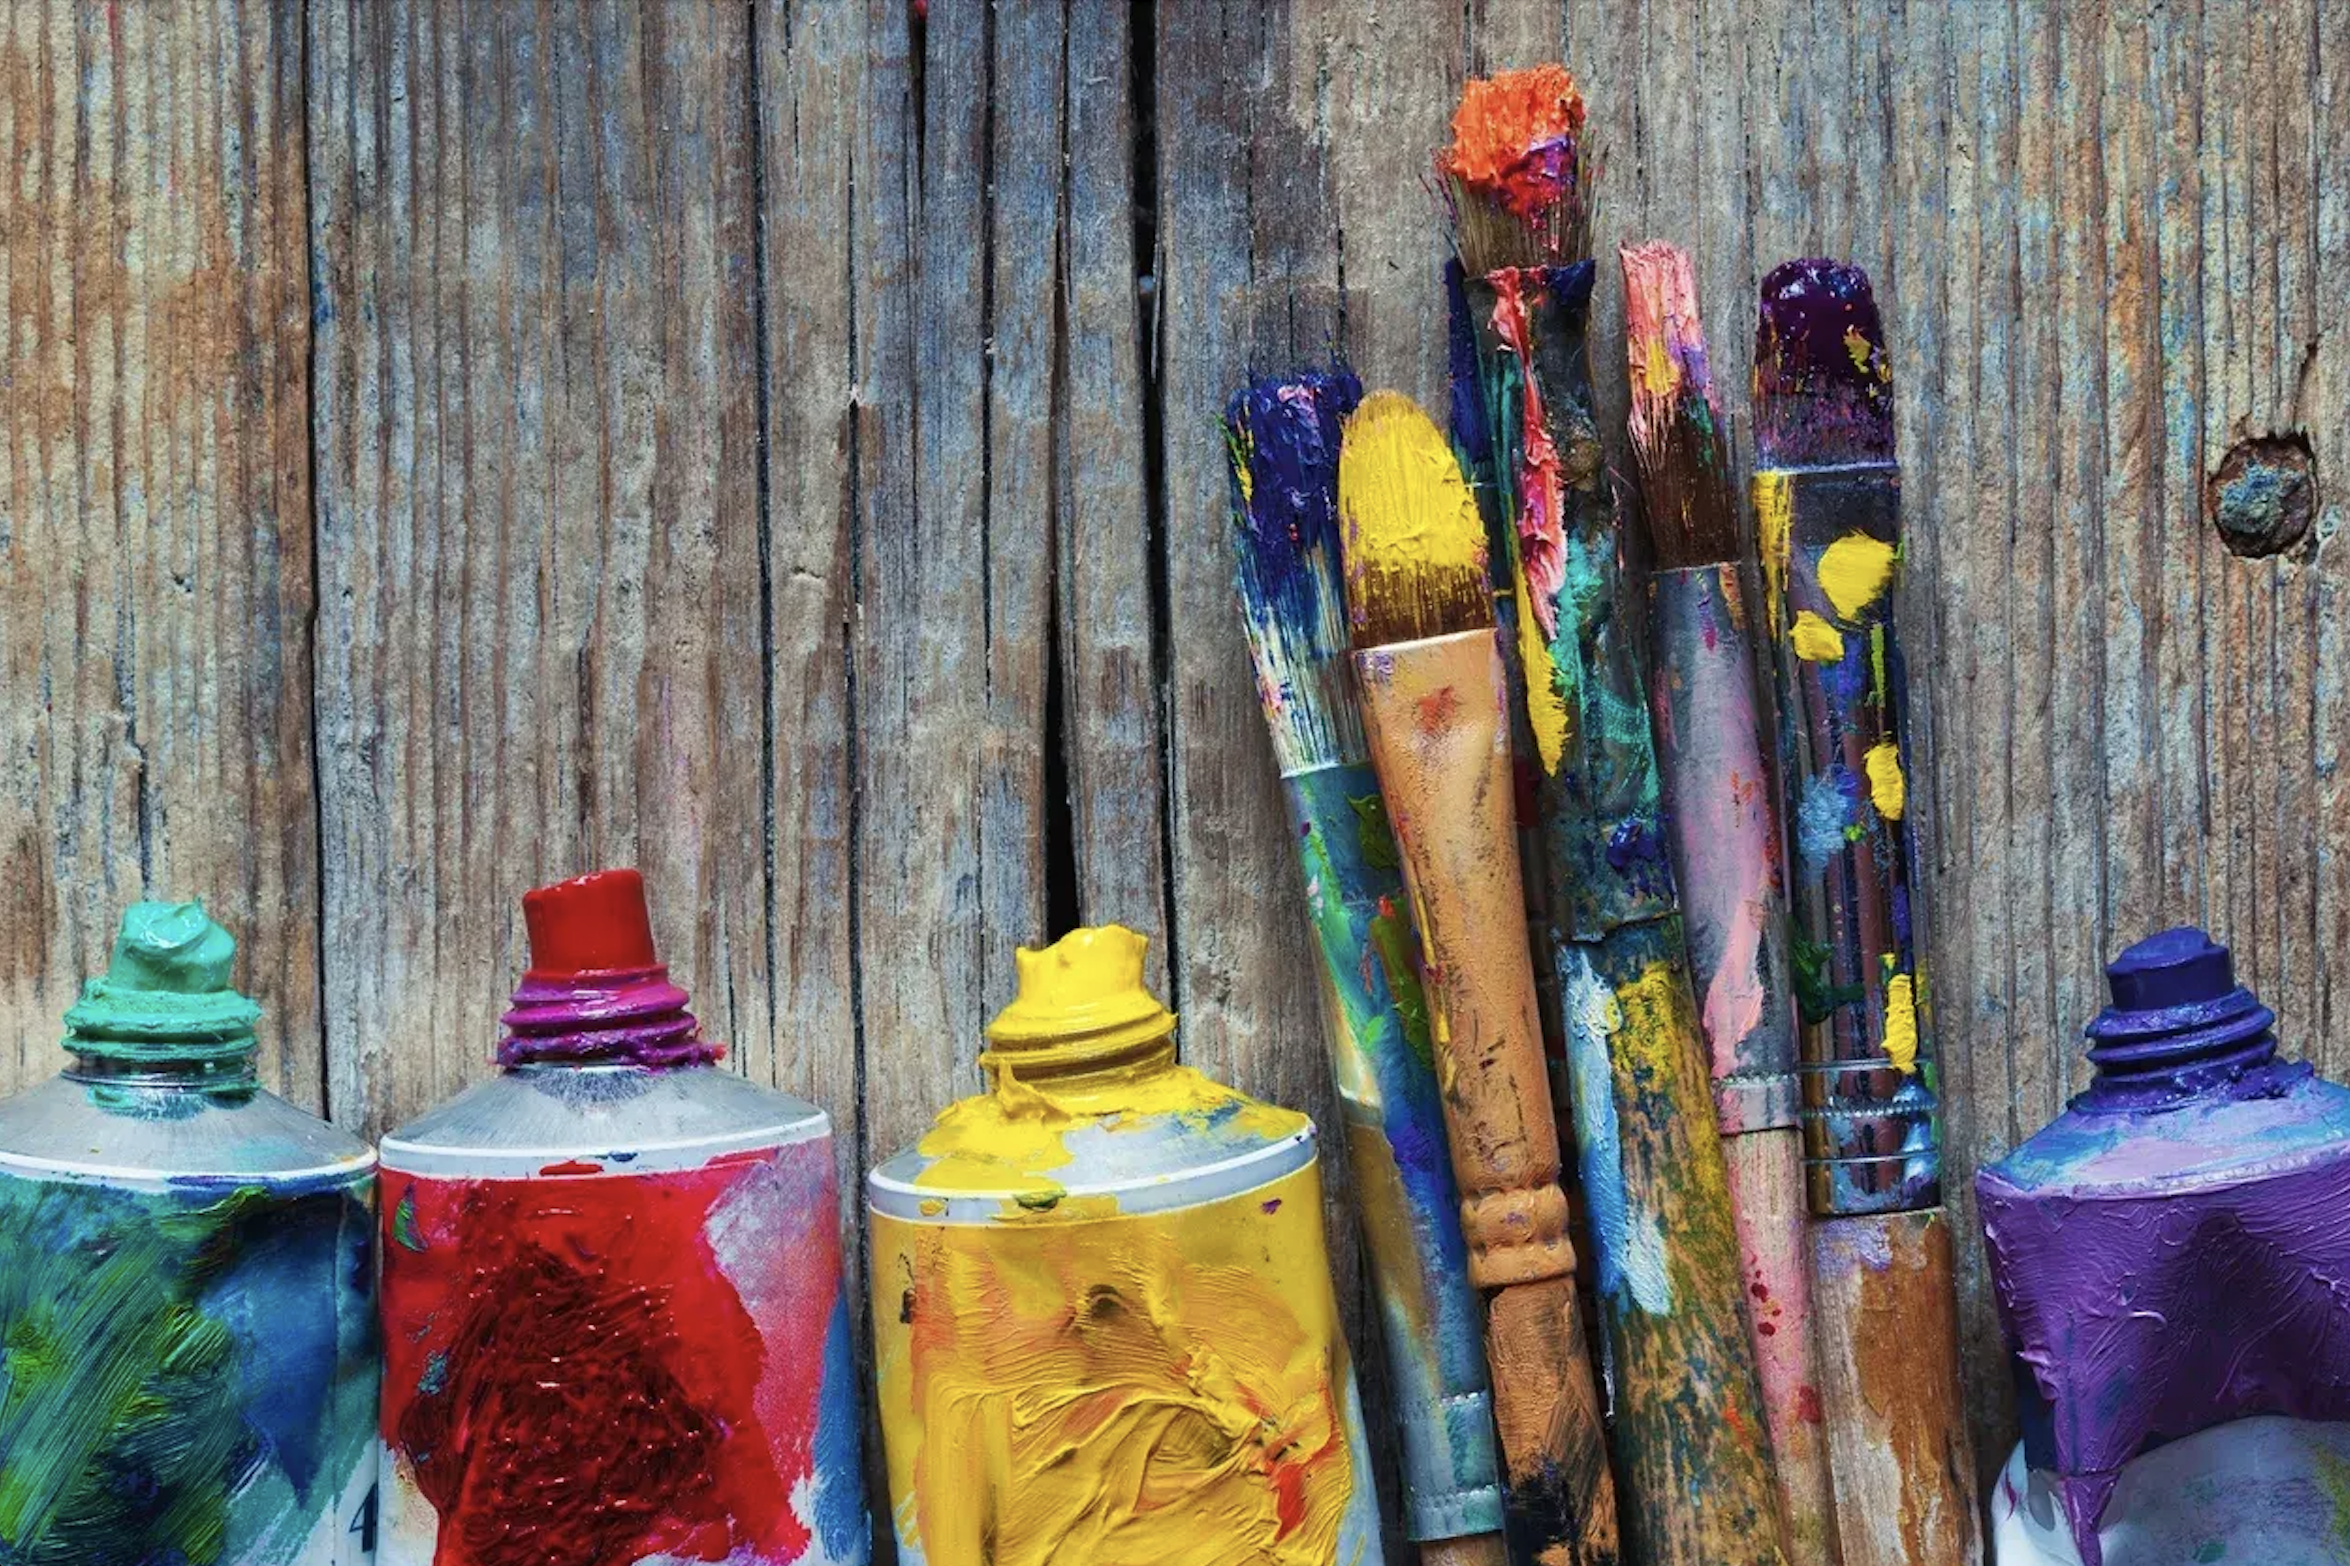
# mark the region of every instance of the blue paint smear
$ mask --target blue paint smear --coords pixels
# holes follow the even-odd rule
[[[339,1307],[345,1285],[341,1207],[315,1202],[286,1204],[242,1231],[240,1263],[198,1300],[201,1307],[225,1327],[239,1347],[237,1359],[245,1421],[307,1506],[321,1474],[323,1423],[332,1406],[333,1388],[348,1358]],[[322,1476],[329,1485],[339,1484],[348,1474],[330,1471]]]
[[[846,1566],[868,1560],[870,1533],[862,1488],[861,1383],[855,1362],[848,1309],[848,1289],[839,1290],[827,1330],[818,1422],[814,1443],[816,1516],[811,1521],[825,1556]]]
[[[1361,382],[1343,363],[1326,370],[1302,370],[1258,380],[1234,393],[1225,410],[1225,429],[1234,449],[1233,512],[1247,538],[1240,554],[1240,588],[1253,620],[1304,626],[1343,622],[1343,606],[1324,602],[1336,590],[1339,549],[1336,485],[1341,426],[1362,398]],[[1238,468],[1248,474],[1248,494],[1241,495]]]
[[[1807,875],[1817,875],[1846,850],[1846,829],[1853,821],[1853,796],[1847,788],[1838,785],[1837,773],[1849,780],[1851,774],[1839,766],[1824,774],[1816,774],[1804,780],[1797,822],[1798,852]]]
[[[1480,389],[1480,374],[1476,348],[1476,329],[1467,300],[1464,269],[1457,258],[1446,260],[1444,274],[1448,313],[1447,351],[1450,400],[1450,438],[1456,451],[1480,458],[1491,449]],[[1470,473],[1472,484],[1480,481],[1483,475]]]

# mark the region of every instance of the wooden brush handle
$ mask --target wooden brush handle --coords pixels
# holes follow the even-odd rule
[[[1809,1279],[1810,1220],[1803,1200],[1801,1131],[1793,1125],[1724,1136],[1723,1143],[1767,1422],[1787,1532],[1789,1566],[1838,1566],[1837,1532],[1814,1348],[1816,1331]]]
[[[1558,952],[1562,1006],[1568,1020],[1575,1137],[1596,1244],[1599,1305],[1613,1351],[1613,1444],[1622,1472],[1621,1513],[1628,1554],[1649,1566],[1785,1566],[1781,1511],[1755,1354],[1748,1334],[1741,1261],[1707,1055],[1685,973],[1679,919],[1668,917],[1625,926],[1596,942],[1562,942]]]
[[[1574,1291],[1574,1258],[1559,1175],[1559,1145],[1542,1050],[1517,853],[1506,691],[1497,642],[1485,629],[1356,653],[1365,732],[1396,834],[1428,965],[1439,1083],[1473,1283],[1490,1291],[1486,1335],[1514,1540],[1539,1566],[1596,1566],[1616,1559],[1616,1519],[1597,1396]]]
[[[1844,1566],[1978,1566],[1982,1559],[1972,1450],[1963,1412],[1950,1228],[1942,1208],[1817,1220],[1812,1235],[1811,1270],[1822,1398]]]

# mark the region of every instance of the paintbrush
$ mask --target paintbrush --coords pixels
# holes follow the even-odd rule
[[[1581,1182],[1593,1232],[1600,1313],[1606,1324],[1614,1436],[1628,1554],[1661,1565],[1781,1564],[1783,1530],[1757,1367],[1743,1312],[1740,1257],[1703,1038],[1699,1029],[1664,838],[1641,662],[1618,561],[1615,510],[1593,414],[1586,329],[1595,267],[1588,251],[1593,178],[1581,97],[1565,70],[1549,65],[1468,84],[1438,166],[1447,186],[1473,332],[1484,471],[1505,519],[1528,719],[1539,757],[1540,878],[1548,884],[1548,952],[1557,980]]]
[[[1369,764],[1349,678],[1337,511],[1340,426],[1362,395],[1353,373],[1337,368],[1261,380],[1233,394],[1223,422],[1232,481],[1236,586],[1257,683],[1305,877],[1306,911],[1321,962],[1325,1030],[1387,1357],[1392,1405],[1401,1433],[1405,1520],[1427,1566],[1504,1566],[1502,1503],[1478,1300],[1468,1278],[1457,1188],[1449,1162],[1414,930],[1377,778]]]
[[[1649,703],[1657,745],[1660,806],[1685,927],[1690,973],[1707,1044],[1747,1298],[1748,1327],[1758,1369],[1793,1563],[1822,1566],[1836,1560],[1835,1523],[1813,1361],[1796,1072],[1795,1016],[1787,969],[1784,869],[1756,670],[1755,601],[1743,578],[1738,515],[1730,473],[1730,436],[1712,385],[1690,260],[1684,251],[1662,242],[1622,248],[1629,392],[1629,435],[1652,566],[1648,579]]]
[[[1428,961],[1431,1025],[1452,1166],[1460,1189],[1470,1279],[1487,1297],[1485,1342],[1505,1470],[1505,1502],[1512,1553],[1545,1566],[1598,1566],[1618,1560],[1615,1502],[1575,1281],[1554,1114],[1544,1068],[1515,839],[1507,698],[1487,576],[1484,526],[1454,457],[1434,424],[1404,396],[1372,395],[1346,423],[1340,466],[1341,535],[1361,719],[1401,853],[1403,874]]]
[[[1799,1009],[1803,1126],[1818,1367],[1845,1566],[1941,1566],[1980,1559],[1972,1458],[1961,1406],[1950,1231],[1942,1210],[1935,1073],[1917,956],[1921,890],[1915,875],[1902,662],[1891,606],[1901,541],[1889,363],[1869,279],[1856,266],[1805,259],[1778,267],[1762,283],[1755,365],[1757,469],[1751,481],[1766,611],[1778,678],[1780,773],[1793,840],[1791,972]]]

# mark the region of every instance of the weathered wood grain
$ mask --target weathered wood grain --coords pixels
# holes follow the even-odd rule
[[[103,966],[122,907],[140,897],[201,898],[241,941],[240,979],[260,1000],[263,1078],[299,1102],[321,1108],[317,822],[312,789],[310,647],[312,544],[308,465],[308,329],[299,4],[197,0],[177,6],[101,7],[20,0],[0,15],[0,335],[0,930],[0,1092],[46,1077],[63,1065],[60,1018],[86,973]]]
[[[8,0],[0,18],[0,317],[9,338],[0,432],[0,1086],[46,1073],[60,1013],[131,895],[199,890],[244,933],[272,1080],[360,1129],[381,1128],[483,1070],[521,945],[514,895],[540,877],[631,858],[648,871],[664,946],[744,1068],[825,1101],[841,1121],[844,1171],[909,1139],[972,1074],[979,1025],[1009,995],[1009,948],[1082,916],[1152,928],[1192,1060],[1270,1098],[1330,1110],[1282,813],[1230,604],[1216,410],[1243,375],[1346,350],[1371,378],[1438,395],[1434,215],[1419,177],[1462,75],[1565,53],[1610,149],[1598,247],[1653,233],[1690,247],[1733,421],[1744,431],[1754,285],[1780,258],[1834,249],[1877,277],[1900,385],[1929,953],[1978,1458],[1990,1473],[2013,1432],[1964,1177],[2038,1127],[2083,1079],[2077,1039],[2115,946],[2175,919],[2208,922],[2278,1011],[2287,1046],[2344,1072],[2336,988],[2350,927],[2341,474],[2350,456],[2350,10],[2321,3],[1797,0],[1154,3],[760,0],[757,6],[218,0],[105,8]],[[2230,555],[2205,517],[2204,484],[2236,441],[2278,430],[2310,439],[2322,497],[2310,537],[2273,559]],[[1343,1297],[1359,1304],[1343,1180],[1331,1196]],[[1601,287],[1596,362],[1621,361],[1614,288]]]
[[[722,628],[758,625],[761,572],[748,19],[694,3],[532,9],[429,1],[395,5],[324,3],[309,8],[310,235],[317,286],[315,448],[320,615],[316,670],[331,1109],[344,1122],[376,1132],[483,1073],[522,954],[518,893],[536,882],[618,862],[644,869],[662,950],[715,1035],[763,1056],[770,1026],[762,839],[762,648],[725,645]]]
[[[750,1074],[808,1097],[833,1113],[845,1215],[862,1212],[858,1029],[851,864],[856,807],[851,703],[851,647],[858,527],[855,427],[859,401],[853,183],[867,77],[863,12],[850,4],[764,0],[754,19],[758,134],[760,385],[764,440],[762,581],[764,598],[746,627],[730,619],[724,633],[729,658],[759,661],[765,691],[749,722],[727,734],[726,755],[760,757],[765,811],[734,823],[744,837],[731,852],[730,875],[755,883],[761,896],[768,1022],[764,1048],[744,1049]],[[862,1275],[862,1254],[852,1245],[847,1258],[850,1277]]]

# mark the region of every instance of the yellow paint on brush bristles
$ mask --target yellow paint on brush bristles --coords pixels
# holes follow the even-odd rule
[[[1346,422],[1341,449],[1338,496],[1350,600],[1359,617],[1364,597],[1379,598],[1394,590],[1388,578],[1451,574],[1483,578],[1488,558],[1484,522],[1448,441],[1434,422],[1410,398],[1389,390],[1368,395]]]
[[[1863,532],[1850,532],[1838,538],[1823,551],[1818,570],[1821,587],[1841,619],[1851,622],[1880,599],[1892,577],[1897,554],[1894,546]]]

